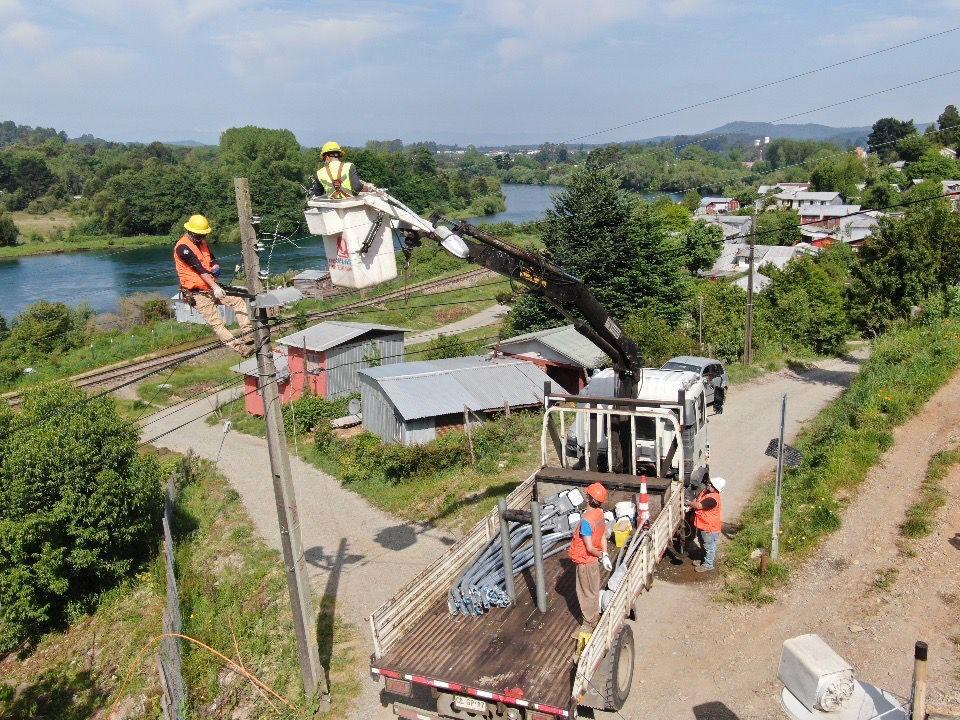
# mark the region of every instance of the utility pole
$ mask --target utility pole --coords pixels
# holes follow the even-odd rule
[[[747,288],[747,309],[745,329],[745,343],[743,359],[746,365],[751,365],[753,361],[752,341],[753,329],[754,287],[755,238],[755,232],[757,215],[755,207],[752,216],[752,224],[750,236],[749,253],[749,270]]]
[[[316,633],[316,619],[303,547],[300,522],[296,501],[281,409],[270,331],[266,309],[253,308],[254,339],[256,344],[260,394],[263,401],[272,479],[278,516],[281,543],[304,689],[307,696],[318,695],[322,703],[329,706],[329,690],[324,670],[320,661]],[[251,204],[249,182],[245,177],[234,179],[247,289],[252,297],[259,293],[259,259],[256,252],[256,229]]]
[[[784,453],[785,449],[784,442],[787,395],[783,394],[782,399],[781,414],[775,488],[771,550],[770,556],[773,561],[777,561],[779,557],[779,540],[781,521],[781,513],[782,505]]]
[[[704,351],[703,320],[703,296],[699,294],[698,299],[699,314],[698,327],[699,350],[702,355]]]

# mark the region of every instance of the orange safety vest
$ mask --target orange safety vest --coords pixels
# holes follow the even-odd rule
[[[696,528],[706,532],[720,532],[722,529],[722,503],[720,493],[716,492],[708,493],[702,490],[697,499],[698,503],[708,498],[712,498],[716,500],[717,506],[710,510],[695,509],[694,518],[694,524]]]
[[[176,244],[174,248],[174,260],[181,288],[186,290],[207,292],[210,288],[200,275],[187,263],[178,256],[177,249],[180,245],[185,245],[197,256],[204,268],[210,269],[212,264],[212,253],[206,241],[198,245],[186,233]]]
[[[599,558],[589,553],[581,534],[581,527],[579,521],[572,538],[567,557],[576,564],[589,564],[598,562]],[[602,547],[602,539],[606,532],[606,524],[602,509],[590,507],[583,514],[581,519],[589,521],[592,531],[592,541],[595,549]]]

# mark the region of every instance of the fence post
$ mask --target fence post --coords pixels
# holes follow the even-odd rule
[[[166,635],[161,644],[159,655],[161,686],[163,697],[162,706],[166,720],[184,720],[186,716],[186,692],[183,678],[180,639],[169,635],[182,633],[182,623],[174,565],[174,551],[171,526],[176,494],[176,476],[172,474],[168,481],[163,518],[164,552],[167,596],[163,622],[163,630]]]
[[[469,416],[469,409],[465,404],[464,409],[464,425],[467,437],[471,459],[471,464],[476,465],[476,458]]]

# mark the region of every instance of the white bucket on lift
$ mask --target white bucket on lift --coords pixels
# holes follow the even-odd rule
[[[309,232],[324,237],[324,245],[332,284],[339,287],[360,288],[370,287],[398,277],[392,229],[397,225],[396,213],[390,205],[378,197],[362,192],[358,197],[337,200],[324,198],[309,201],[305,216]],[[366,253],[361,254],[361,249],[380,212],[385,215]]]

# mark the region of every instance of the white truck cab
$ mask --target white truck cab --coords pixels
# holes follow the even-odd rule
[[[637,464],[653,477],[677,477],[691,490],[697,490],[709,473],[709,442],[706,394],[706,386],[696,373],[644,368],[636,399],[646,406],[669,409],[679,421],[684,462],[681,470],[677,449],[677,433],[663,421],[648,420],[637,428],[636,453]],[[611,368],[595,372],[579,395],[583,398],[614,396],[615,375]],[[589,454],[584,446],[584,440],[590,436],[582,420],[570,428],[565,441],[567,458],[578,458],[582,463]],[[597,434],[598,450],[595,454],[601,466],[607,454],[607,427],[600,427],[593,431]]]

